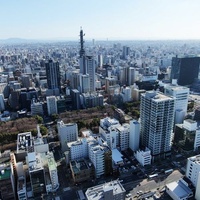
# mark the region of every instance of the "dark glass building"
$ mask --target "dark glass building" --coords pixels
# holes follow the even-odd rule
[[[59,62],[54,62],[54,61],[50,59],[49,61],[45,63],[46,71],[47,81],[48,89],[57,89],[57,87],[60,91],[60,75]]]
[[[172,60],[171,76],[171,80],[173,79],[177,79],[177,81],[178,85],[183,85],[181,86],[190,85],[194,82],[194,80],[198,78],[200,61],[200,57],[173,57]]]

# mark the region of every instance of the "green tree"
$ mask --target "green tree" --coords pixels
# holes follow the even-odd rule
[[[42,135],[46,135],[48,132],[48,130],[45,126],[41,125],[40,127],[40,131]]]
[[[39,124],[43,123],[43,118],[41,116],[37,115],[34,116],[34,117],[37,121],[38,125]]]
[[[58,114],[52,114],[51,117],[53,121],[55,121],[59,118]]]

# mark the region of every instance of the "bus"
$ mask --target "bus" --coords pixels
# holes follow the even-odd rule
[[[148,178],[151,179],[158,177],[158,174],[151,174],[153,175],[149,175]]]
[[[169,174],[173,172],[173,169],[169,169],[164,171],[165,174]]]

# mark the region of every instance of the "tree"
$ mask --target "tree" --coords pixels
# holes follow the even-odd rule
[[[43,122],[43,118],[41,116],[37,115],[36,115],[33,117],[37,120],[38,124],[44,123]]]
[[[58,114],[52,114],[51,117],[53,121],[55,121],[59,118]]]
[[[40,131],[42,135],[46,135],[48,132],[48,130],[45,126],[41,125],[40,127]]]

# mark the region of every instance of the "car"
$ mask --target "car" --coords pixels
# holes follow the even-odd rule
[[[126,195],[127,198],[132,196],[131,195],[130,193]]]

